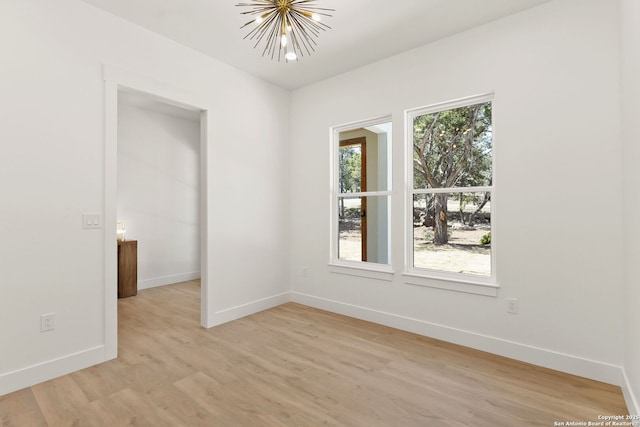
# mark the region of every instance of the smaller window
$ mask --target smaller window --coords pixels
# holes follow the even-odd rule
[[[494,239],[492,216],[492,202],[494,198],[492,96],[488,95],[407,111],[408,134],[409,178],[408,210],[409,214],[407,235],[408,273],[453,280],[495,284],[495,261],[492,250]]]
[[[332,230],[330,255],[332,264],[347,266],[357,265],[361,268],[366,265],[390,265],[390,240],[389,235],[390,213],[391,177],[390,165],[391,127],[390,117],[333,128],[332,136],[332,157],[333,161],[332,174]]]

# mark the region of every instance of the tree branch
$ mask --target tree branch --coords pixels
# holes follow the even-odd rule
[[[465,139],[464,148],[464,153],[461,161],[458,166],[451,174],[447,176],[446,183],[446,187],[451,187],[459,177],[465,170],[467,166],[472,150],[473,146],[473,140],[475,136],[475,126],[478,119],[478,115],[481,105],[479,104],[475,106],[471,119],[470,125],[470,131],[467,135]]]
[[[439,187],[434,177],[435,170],[432,174],[429,168],[427,159],[430,154],[433,142],[434,137],[433,132],[438,121],[439,117],[441,113],[437,112],[434,117],[434,120],[426,131],[422,139],[422,152],[420,158],[422,168],[425,180],[433,189]],[[426,151],[427,143],[430,145],[430,149]]]

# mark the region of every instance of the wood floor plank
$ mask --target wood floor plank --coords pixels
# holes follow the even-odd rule
[[[32,411],[21,413],[12,417],[5,418],[1,419],[0,424],[3,427],[46,427],[49,425],[42,414],[39,410],[34,410],[36,411]]]
[[[105,426],[171,426],[171,420],[164,416],[164,414],[155,407],[145,395],[128,388],[91,403],[93,408]]]
[[[71,376],[67,375],[36,385],[31,388],[37,401],[42,414],[50,426],[77,425],[83,418],[83,412],[85,407],[89,405],[89,400]]]
[[[38,403],[31,389],[24,389],[5,396],[0,396],[0,421],[4,422],[9,419],[18,415],[34,411],[39,411]]]
[[[557,421],[597,421],[597,414],[627,414],[620,388],[398,330],[296,304],[290,303],[206,330],[199,326],[199,281],[139,291],[138,296],[119,300],[119,358],[0,398],[0,420],[3,426],[49,426],[84,425],[93,427],[137,425],[170,426],[404,426],[486,427],[507,426],[552,426]]]
[[[90,402],[117,392],[127,388],[129,383],[118,367],[119,363],[116,361],[112,361],[100,365],[91,367],[71,374],[71,378],[75,381]]]
[[[212,414],[196,402],[188,395],[184,393],[177,387],[173,384],[156,389],[147,395],[149,399],[159,412],[163,414],[163,418],[169,421],[173,426],[204,427],[211,427],[211,422]]]
[[[251,400],[242,395],[235,393],[225,385],[218,382],[201,372],[176,382],[176,387],[182,391],[211,414],[210,421],[212,425],[250,425],[283,426],[268,414],[258,410]]]

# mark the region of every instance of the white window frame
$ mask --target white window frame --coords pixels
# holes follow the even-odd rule
[[[411,109],[405,111],[405,168],[407,173],[406,178],[405,233],[405,267],[403,275],[404,282],[408,284],[438,288],[490,296],[497,296],[498,287],[496,261],[496,235],[495,231],[496,215],[496,137],[494,117],[492,117],[492,185],[475,187],[458,187],[431,189],[414,189],[414,157],[413,124],[416,117],[441,111],[489,102],[495,105],[495,97],[494,93],[483,94]],[[461,192],[491,192],[491,276],[486,277],[470,274],[449,272],[441,270],[414,267],[414,236],[413,221],[414,195],[448,192]]]
[[[387,115],[370,119],[354,122],[333,127],[330,130],[331,147],[330,152],[330,168],[331,172],[330,195],[330,258],[329,265],[330,271],[336,273],[359,276],[388,281],[392,281],[393,273],[391,251],[389,247],[389,264],[339,259],[339,220],[338,216],[339,198],[345,198],[345,193],[339,193],[339,164],[340,134],[349,131],[392,122],[392,115]],[[389,207],[393,204],[392,191],[392,152],[393,138],[390,134],[391,142],[387,147],[388,174],[389,178],[387,190],[381,191],[372,191],[348,193],[348,198],[387,196],[389,201]],[[391,244],[392,226],[393,222],[391,209],[390,209],[387,229],[389,246]]]

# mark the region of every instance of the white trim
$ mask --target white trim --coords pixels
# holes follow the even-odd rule
[[[498,284],[487,283],[478,281],[473,277],[452,273],[456,275],[448,277],[442,274],[433,274],[433,276],[429,276],[421,272],[417,274],[407,273],[403,273],[403,277],[404,283],[411,285],[435,288],[439,289],[455,291],[480,295],[497,297],[499,288]]]
[[[329,264],[329,271],[332,273],[362,277],[389,282],[393,280],[394,273],[391,265],[362,262],[355,261],[337,260]]]
[[[200,148],[200,253],[201,304],[201,325],[206,328],[212,327],[208,314],[213,311],[213,303],[208,296],[213,294],[212,289],[213,285],[209,280],[208,256],[210,223],[209,219],[211,211],[213,213],[212,198],[208,197],[209,191],[209,156],[211,153],[211,146],[213,143],[213,114],[211,109],[201,110],[200,119],[200,135],[201,139]]]
[[[339,193],[337,194],[337,198],[344,198],[348,199],[353,198],[353,199],[358,198],[365,197],[388,196],[392,196],[392,191],[373,191],[369,192],[361,192]]]
[[[436,112],[487,102],[495,103],[495,92],[487,93],[434,104],[428,106],[409,109],[404,111],[405,141],[405,226],[404,271],[405,283],[409,284],[490,296],[497,296],[498,283],[497,274],[497,257],[495,224],[496,220],[496,188],[495,184],[496,168],[496,150],[495,121],[492,116],[492,172],[493,178],[491,186],[460,187],[442,188],[414,189],[413,134],[413,121],[415,117]],[[491,253],[490,257],[491,269],[491,276],[487,277],[414,267],[414,229],[413,224],[414,196],[424,194],[445,193],[462,192],[466,193],[477,192],[491,192]],[[473,286],[479,287],[474,291]]]
[[[406,114],[413,114],[409,117],[413,118],[418,115],[423,115],[438,112],[447,109],[453,109],[486,102],[494,100],[493,99],[496,93],[492,92],[485,93],[467,97],[460,98],[449,101],[444,101],[426,106],[410,108],[406,110]]]
[[[116,223],[117,199],[117,100],[119,90],[132,91],[175,106],[201,112],[200,174],[201,280],[201,326],[209,327],[209,313],[213,303],[209,301],[210,285],[207,270],[208,261],[207,257],[209,221],[208,174],[208,148],[213,143],[212,120],[211,108],[205,100],[198,95],[168,84],[115,67],[103,64],[103,78],[105,82],[105,181],[104,210],[105,224]],[[105,361],[117,357],[117,283],[117,270],[115,225],[112,232],[109,226],[104,226],[105,255],[104,270],[105,284]]]
[[[334,136],[334,140],[339,141],[339,134],[342,132],[356,130],[360,128],[364,128],[378,125],[380,124],[392,122],[392,115],[388,114],[372,118],[347,123],[331,127],[332,134],[330,135]]]
[[[629,415],[640,415],[640,405],[631,385],[625,369],[622,369],[622,382],[621,387]],[[640,426],[640,422],[636,422],[634,425]]]
[[[199,271],[195,272],[185,273],[167,276],[159,277],[148,279],[138,281],[138,290],[146,289],[179,283],[193,280],[200,279],[201,275]]]
[[[232,307],[215,312],[212,317],[211,322],[212,327],[251,315],[286,303],[290,301],[290,292],[285,292],[280,294],[264,298],[243,304],[238,306]]]
[[[0,396],[61,376],[104,362],[105,346],[100,345],[85,350],[26,367],[13,371],[0,374]]]
[[[103,79],[108,82],[113,82],[119,85],[119,89],[130,90],[137,94],[141,92],[147,95],[151,95],[154,99],[175,106],[194,111],[201,111],[210,109],[206,100],[195,93],[185,91],[177,87],[164,82],[157,81],[152,78],[113,66],[104,63],[103,68]]]
[[[104,90],[105,102],[104,131],[105,145],[104,150],[105,154],[104,167],[104,224],[117,224],[117,208],[110,209],[111,206],[117,206],[117,169],[110,165],[117,165],[117,94],[118,88],[116,82],[105,80]],[[103,267],[104,307],[104,361],[117,358],[118,339],[117,328],[117,297],[118,293],[117,282],[117,238],[116,227],[104,226],[103,230],[104,242],[104,263]]]
[[[440,188],[418,189],[412,189],[411,191],[413,195],[420,194],[426,194],[449,193],[462,193],[485,192],[493,192],[495,187],[489,186],[480,186],[478,187],[454,187]]]
[[[543,367],[615,385],[620,387],[622,380],[622,368],[615,365],[515,342],[417,319],[394,314],[296,292],[291,292],[291,301],[313,307],[406,331],[483,351]]]

